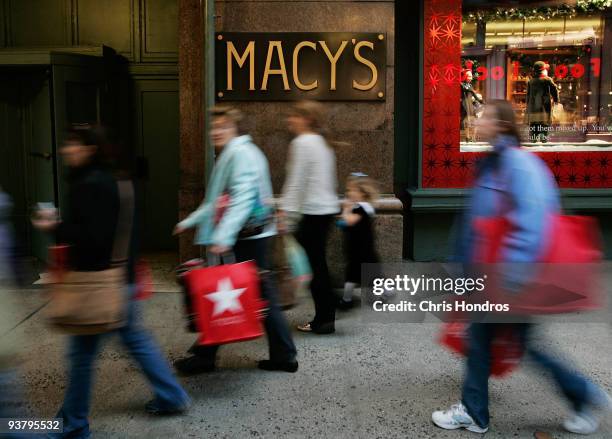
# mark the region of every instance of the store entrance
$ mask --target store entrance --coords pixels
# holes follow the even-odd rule
[[[57,203],[56,180],[54,169],[55,151],[53,138],[49,71],[45,69],[22,70],[18,69],[7,69],[0,72],[0,123],[3,127],[0,131],[0,187],[11,196],[13,203],[13,221],[18,244],[25,253],[44,260],[49,238],[31,228],[29,221],[32,210],[38,202]]]
[[[45,261],[50,238],[32,227],[30,221],[31,216],[38,203],[51,203],[59,207],[61,213],[65,200],[66,191],[64,173],[58,154],[58,148],[61,144],[67,127],[75,124],[100,123],[101,93],[103,89],[100,72],[104,70],[97,67],[97,61],[90,56],[34,51],[0,51],[0,147],[0,186],[12,199],[13,207],[11,216],[19,254]]]

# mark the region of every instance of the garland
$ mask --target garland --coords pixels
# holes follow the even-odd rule
[[[576,6],[564,4],[558,6],[552,7],[522,8],[496,8],[492,10],[479,10],[465,14],[463,18],[468,22],[483,22],[513,20],[530,20],[535,19],[542,20],[546,20],[557,17],[563,17],[572,18],[579,14],[587,14],[599,12],[612,7],[612,0],[577,0]]]

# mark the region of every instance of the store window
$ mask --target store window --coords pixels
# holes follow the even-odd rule
[[[612,176],[609,169],[612,156],[612,0],[580,0],[571,2],[520,0],[511,2],[474,0],[426,1],[424,39],[424,104],[422,181],[424,187],[461,187],[467,184],[479,154],[491,147],[479,137],[476,121],[491,99],[505,99],[511,102],[523,134],[524,146],[541,155],[550,166],[561,187],[612,187]],[[458,103],[456,111],[450,107],[455,98]]]
[[[478,150],[479,136],[473,125],[488,99],[507,99],[512,103],[523,132],[526,147],[553,147],[556,151],[595,150],[612,147],[611,115],[612,93],[609,70],[611,45],[605,38],[611,24],[606,1],[579,2],[572,6],[548,1],[523,1],[508,7],[488,3],[485,9],[482,1],[464,0],[462,11],[461,61],[462,65],[462,105],[461,138],[463,150]]]

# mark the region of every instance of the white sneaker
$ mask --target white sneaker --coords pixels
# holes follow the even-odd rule
[[[461,428],[465,428],[469,431],[477,433],[486,433],[489,427],[483,428],[477,425],[473,419],[467,412],[466,407],[461,403],[452,405],[448,411],[436,411],[432,413],[432,420],[438,427],[449,430],[453,430]]]
[[[566,419],[563,423],[563,427],[568,431],[572,433],[578,434],[587,435],[591,434],[597,431],[599,427],[599,423],[598,419],[591,414],[586,412],[582,412],[580,413],[574,413],[571,418]]]
[[[573,433],[586,435],[591,434],[597,431],[599,427],[601,417],[607,412],[612,411],[612,397],[600,388],[594,388],[594,394],[592,397],[589,409],[586,409],[578,413],[574,413],[570,418],[564,421],[563,426],[566,430]]]

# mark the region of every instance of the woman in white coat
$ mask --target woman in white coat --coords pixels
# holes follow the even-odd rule
[[[315,306],[315,316],[311,321],[297,327],[299,331],[321,334],[327,334],[335,332],[335,300],[329,275],[326,254],[326,249],[329,231],[335,217],[340,210],[337,192],[336,160],[334,151],[324,136],[325,131],[324,124],[325,117],[322,104],[311,101],[300,101],[292,106],[287,121],[288,129],[295,137],[290,145],[287,175],[282,194],[280,217],[281,229],[286,218],[297,214],[301,216],[295,235],[307,254],[313,273],[310,288]]]

